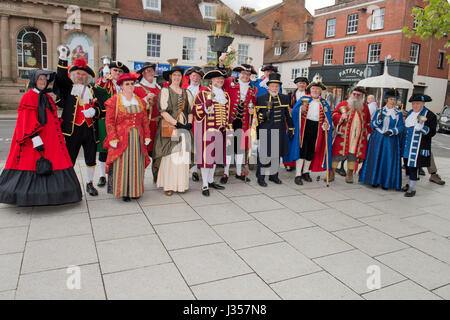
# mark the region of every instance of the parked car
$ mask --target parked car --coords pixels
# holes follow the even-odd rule
[[[450,106],[444,106],[441,112],[439,113],[437,113],[438,119],[438,132],[442,133],[445,132],[449,132],[450,130]]]

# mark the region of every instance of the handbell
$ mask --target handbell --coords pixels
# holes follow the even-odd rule
[[[427,118],[424,116],[420,115],[417,117],[418,123],[422,124],[426,122]]]
[[[250,64],[252,64],[253,58],[249,57],[248,56],[245,60],[246,64],[252,65]]]
[[[301,100],[303,105],[307,105],[309,101],[309,99],[307,98],[301,98],[303,99],[299,99]]]
[[[207,99],[209,100],[213,100],[215,98],[215,94],[211,91],[207,93]]]
[[[343,114],[347,112],[348,112],[348,107],[346,106],[341,106],[339,109],[339,111]]]
[[[167,60],[171,68],[175,66],[177,64],[178,60],[178,58],[172,58],[174,59],[169,59]]]
[[[236,51],[232,46],[229,46],[226,53],[229,57],[229,55],[233,55],[237,52]]]

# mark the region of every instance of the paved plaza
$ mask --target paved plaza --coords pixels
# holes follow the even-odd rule
[[[347,184],[341,176],[328,188],[312,174],[313,182],[300,186],[294,185],[294,173],[280,169],[283,185],[270,184],[267,188],[258,187],[253,170],[250,183],[246,184],[231,177],[224,191],[212,190],[209,199],[201,195],[199,182],[191,182],[190,192],[168,196],[153,186],[150,167],[146,172],[145,194],[141,199],[126,203],[107,194],[105,189],[99,189],[99,197],[84,197],[81,203],[67,206],[22,208],[0,204],[0,299],[247,299],[258,300],[289,299],[450,299],[450,158],[437,157],[436,161],[441,175],[448,182],[444,187],[429,183],[428,175],[419,182],[416,197],[407,200],[401,192],[383,190],[357,184]],[[84,161],[78,161],[76,171],[84,188]]]

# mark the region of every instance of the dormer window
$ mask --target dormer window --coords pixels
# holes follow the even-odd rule
[[[200,10],[204,20],[215,20],[216,18],[216,14],[217,4],[213,3],[209,3],[201,2],[199,5]]]
[[[299,53],[303,53],[307,52],[307,46],[308,48],[307,42],[303,42],[305,43],[300,43],[299,48]]]
[[[282,48],[280,47],[275,47],[274,54],[276,56],[280,56],[282,52]]]
[[[144,10],[156,11],[161,12],[161,0],[143,0],[143,6]]]

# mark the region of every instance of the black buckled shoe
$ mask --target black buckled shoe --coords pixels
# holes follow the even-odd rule
[[[296,176],[294,182],[295,180],[295,184],[299,185],[303,185],[302,177],[300,176]]]
[[[88,183],[86,187],[86,191],[89,195],[94,196],[98,196],[98,192],[96,188],[94,187],[92,182],[91,182],[89,183]]]
[[[407,190],[409,191],[405,192],[404,196],[407,197],[414,197],[416,194],[416,190]]]
[[[250,182],[250,180],[247,176],[243,174],[239,175],[236,174],[235,178],[236,176],[236,180],[237,179],[241,180],[245,182]]]
[[[282,184],[282,181],[277,177],[275,178],[269,177],[269,181],[271,181],[275,183],[276,184]]]
[[[106,184],[106,178],[104,177],[100,177],[99,181],[97,185],[99,187],[104,187]]]
[[[406,184],[405,186],[401,188],[401,191],[406,192],[409,190],[409,184]]]
[[[228,176],[229,175],[223,174],[220,180],[221,185],[222,184],[226,184],[228,180]]]
[[[305,173],[302,175],[302,179],[308,182],[312,182],[312,180],[309,173]]]
[[[286,171],[289,172],[293,171],[294,167],[285,167]]]
[[[131,198],[129,197],[123,197],[123,201],[126,202],[130,202],[131,200]]]
[[[193,172],[192,175],[192,179],[194,182],[198,182],[199,180],[199,176],[197,172]]]
[[[340,175],[345,177],[346,176],[346,172],[344,168],[340,167],[342,168],[336,169],[336,173],[338,173]]]
[[[226,188],[224,187],[213,182],[214,183],[210,183],[208,184],[210,188],[213,188],[219,190],[223,190]]]
[[[202,187],[202,195],[205,196],[210,196],[209,188],[207,187]]]
[[[260,186],[263,187],[267,187],[267,183],[263,180],[265,179],[258,179],[257,181]]]

